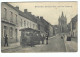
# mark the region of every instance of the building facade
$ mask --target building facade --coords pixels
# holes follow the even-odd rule
[[[17,38],[18,33],[17,35],[18,31],[18,28],[17,30],[18,24],[18,22],[19,16],[17,11],[14,7],[7,3],[1,3],[1,45],[5,44],[4,43],[4,38],[7,33],[8,38],[8,42],[11,43],[17,42],[18,40],[18,36]]]
[[[7,33],[8,39],[9,44],[14,43],[20,41],[21,32],[19,30],[23,28],[30,28],[38,30],[38,28],[35,18],[36,17],[29,12],[27,12],[27,9],[24,9],[24,12],[20,11],[19,8],[20,7],[14,7],[8,3],[5,2],[1,4],[1,44],[3,47],[4,43],[4,38]]]
[[[19,42],[20,40],[21,35],[21,31],[19,31],[20,29],[27,28],[31,28],[37,30],[39,30],[41,34],[44,34],[49,33],[49,34],[51,37],[53,33],[52,29],[52,25],[50,25],[46,20],[45,21],[43,17],[39,17],[41,18],[35,16],[30,13],[32,12],[28,12],[27,9],[24,9],[24,12],[20,11],[19,8],[20,7],[14,7],[8,3],[4,2],[1,4],[1,44],[3,47],[4,43],[4,38],[6,34],[8,36],[8,40],[9,44],[16,43],[14,42]]]
[[[53,27],[50,23],[49,25],[49,36],[52,37],[53,35]]]
[[[70,33],[72,37],[76,37],[77,39],[78,33],[78,15],[74,16],[76,17],[73,17],[70,23],[70,27],[71,29]]]
[[[41,15],[41,17],[37,16],[37,18],[38,30],[40,30],[40,33],[46,35],[44,34],[49,33],[49,23],[45,20],[44,19]]]
[[[27,12],[27,9],[24,9],[24,12],[19,11],[19,19],[20,17],[19,21],[19,25],[18,29],[19,28],[18,33],[19,35],[18,36],[20,39],[21,35],[21,31],[19,31],[20,29],[27,28],[31,28],[37,30],[38,30],[38,26],[36,20],[35,21],[35,16],[34,16],[29,12]]]
[[[53,35],[56,35],[60,33],[59,29],[59,25],[53,25]]]

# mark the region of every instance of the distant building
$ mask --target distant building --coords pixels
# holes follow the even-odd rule
[[[39,31],[40,29],[41,34],[46,34],[48,32],[49,34],[49,23],[45,20],[44,19],[41,15],[41,17],[37,16],[37,22]]]
[[[68,30],[69,33],[71,30],[71,22],[67,24]]]
[[[59,22],[59,27],[60,33],[66,33],[67,31],[67,20],[66,16],[64,17],[63,11],[61,17],[60,16],[58,20]]]
[[[53,35],[59,34],[59,26],[57,25],[53,25]]]
[[[53,36],[53,25],[49,24],[49,35],[50,37]]]

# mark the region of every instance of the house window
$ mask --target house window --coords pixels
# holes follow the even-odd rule
[[[27,26],[29,29],[29,22],[27,20]]]
[[[10,11],[10,15],[12,15],[10,17],[11,21],[9,22],[13,22],[13,12]]]
[[[24,21],[24,26],[26,26],[26,21]]]
[[[33,23],[33,30],[35,26]]]
[[[30,29],[30,23],[28,21],[28,26]]]
[[[7,32],[7,28],[8,27],[4,26],[4,36],[6,36]]]
[[[10,38],[13,38],[13,28],[11,26],[10,31]]]
[[[4,8],[4,17],[6,20],[7,16],[7,10],[8,9]]]
[[[27,20],[26,22],[26,28],[27,26]]]
[[[17,15],[15,13],[16,24],[17,24]]]
[[[17,36],[17,29],[15,29],[15,33],[16,43],[18,41]]]
[[[31,27],[31,22],[30,24],[30,29]]]
[[[22,26],[22,18],[21,20],[21,28]]]

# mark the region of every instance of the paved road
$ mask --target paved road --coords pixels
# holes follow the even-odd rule
[[[60,38],[59,36],[56,36],[49,39],[49,44],[47,46],[46,43],[44,44],[37,45],[35,47],[25,47],[25,48],[21,48],[20,46],[19,48],[16,48],[12,50],[8,50],[8,52],[65,52],[67,50],[65,48],[64,40]],[[7,51],[4,51],[4,52],[7,52]],[[45,42],[46,42],[46,41]]]

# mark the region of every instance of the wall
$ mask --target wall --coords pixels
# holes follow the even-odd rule
[[[19,16],[18,17],[18,12],[6,4],[4,3],[2,3],[1,6],[1,38],[2,42],[1,40],[2,44],[1,42],[2,46],[4,43],[4,26],[8,27],[7,28],[6,32],[7,30],[7,32],[9,44],[15,42],[16,42],[15,32],[15,28],[16,30],[18,25],[16,22],[16,18],[15,18],[17,14],[17,20]],[[11,39],[10,35],[10,30],[11,26],[13,29],[13,34]],[[13,12],[13,22],[9,22],[11,21],[10,15],[11,17],[10,11]],[[4,8],[8,9],[7,10],[7,14],[5,15],[7,15],[6,19],[4,18],[5,14],[4,16],[5,11],[4,13]],[[16,15],[15,16],[15,14],[16,14]]]

